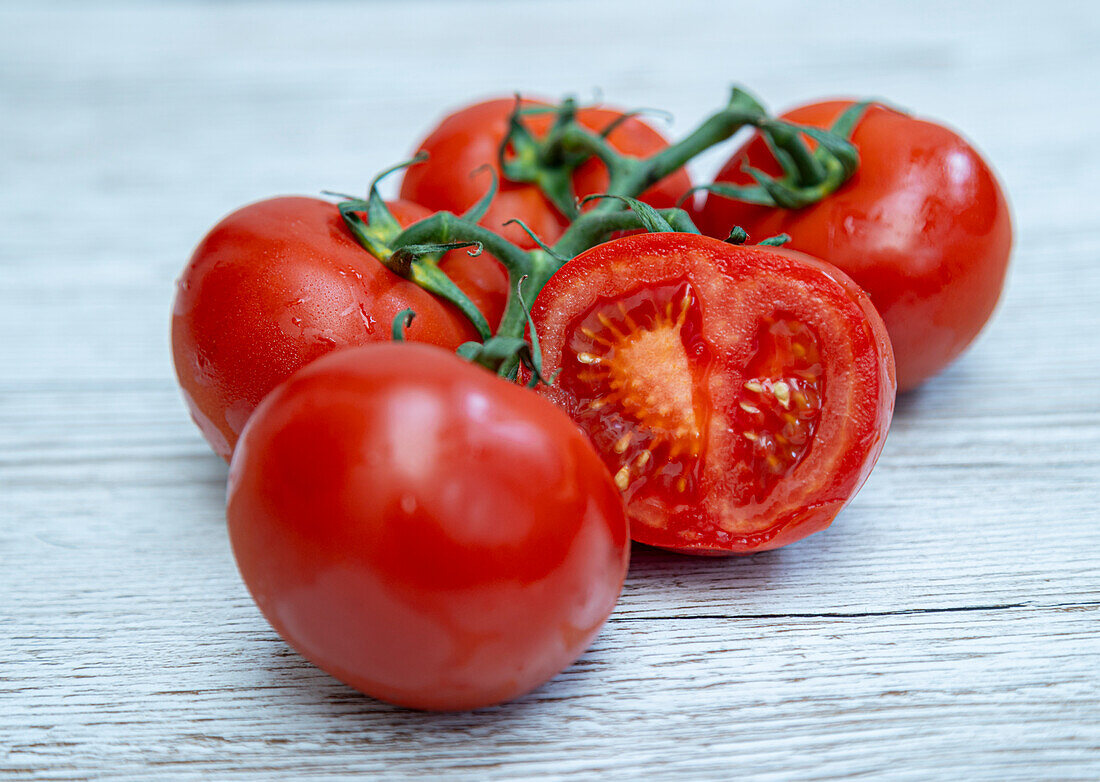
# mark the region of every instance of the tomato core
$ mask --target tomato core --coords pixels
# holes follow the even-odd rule
[[[698,488],[697,458],[704,449],[705,420],[702,389],[709,363],[706,346],[700,336],[701,309],[690,284],[684,282],[643,290],[616,300],[601,300],[573,322],[561,380],[579,402],[578,413],[619,486],[629,498],[640,491],[694,495]]]

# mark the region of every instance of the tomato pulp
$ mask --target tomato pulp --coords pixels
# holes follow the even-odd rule
[[[517,697],[549,679],[583,652],[612,609],[621,590],[627,564],[629,540],[621,497],[591,444],[566,416],[540,397],[440,349],[423,345],[388,343],[343,350],[313,362],[275,390],[260,405],[242,435],[230,467],[228,510],[230,539],[242,575],[263,614],[287,642],[322,669],[367,694],[399,705],[424,709],[470,709]]]
[[[518,225],[502,225],[510,219],[520,219],[545,242],[552,243],[558,239],[569,223],[535,185],[503,180],[498,161],[498,150],[509,129],[509,120],[515,106],[515,99],[501,98],[470,105],[446,116],[421,144],[418,151],[428,153],[427,161],[406,169],[401,188],[401,197],[424,205],[434,210],[462,213],[476,203],[484,194],[491,180],[488,173],[479,176],[474,173],[485,165],[491,167],[499,180],[499,191],[481,223],[527,250],[537,246]],[[644,121],[633,116],[619,124],[606,139],[620,153],[641,157],[652,155],[669,146],[663,136]],[[687,173],[681,169],[655,184],[639,198],[657,208],[672,208],[692,186]],[[608,184],[607,169],[593,157],[577,168],[573,175],[574,191],[578,197],[605,192]],[[607,108],[585,107],[577,110],[577,123],[599,133],[622,117],[622,112]],[[535,114],[524,117],[524,122],[536,137],[544,136],[553,123],[553,114]],[[540,101],[524,100],[525,107],[536,107],[549,105]]]
[[[873,104],[857,124],[852,139],[860,154],[860,165],[854,176],[833,194],[814,205],[798,210],[767,208],[709,194],[695,218],[703,232],[722,239],[738,224],[756,239],[787,232],[792,237],[788,246],[839,266],[867,292],[886,323],[896,357],[899,388],[907,391],[938,372],[965,350],[992,315],[1004,284],[1012,240],[1011,220],[1005,196],[988,164],[966,140],[946,127]],[[732,156],[715,180],[749,185],[753,179],[741,169],[746,163],[775,176],[782,172],[763,138],[757,134]],[[828,101],[800,107],[783,116],[793,123],[829,128],[852,101]]]
[[[864,483],[885,441],[895,398],[894,363],[884,325],[865,294],[847,276],[830,265],[795,252],[766,247],[737,247],[703,236],[667,233],[632,236],[592,248],[565,265],[541,291],[532,310],[548,376],[560,372],[556,384],[541,391],[565,410],[588,433],[624,495],[635,541],[691,553],[747,553],[782,546],[826,527]]]
[[[466,318],[455,308],[387,269],[355,241],[334,204],[313,198],[285,197],[260,201],[228,215],[201,241],[179,282],[172,318],[172,344],[176,373],[194,419],[215,451],[227,460],[248,417],[266,393],[310,361],[339,347],[390,339],[392,318],[409,307],[418,315],[408,329],[408,339],[452,348],[478,336]],[[508,285],[502,267],[488,256],[471,258],[462,250],[447,254],[440,265],[494,324],[500,321]],[[390,206],[399,222],[407,224],[431,215],[416,203],[396,202]]]

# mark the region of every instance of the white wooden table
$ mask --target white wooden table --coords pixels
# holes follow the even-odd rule
[[[1100,10],[1092,2],[874,3],[840,12],[823,3],[711,3],[682,0],[672,4],[463,2],[110,5],[26,3],[0,10],[0,778],[271,779],[383,776],[732,778],[816,779],[844,776],[963,779],[1100,778],[1100,145]],[[395,709],[359,695],[297,658],[262,620],[235,571],[223,524],[224,470],[188,419],[173,380],[166,338],[173,283],[195,242],[224,212],[276,192],[361,191],[374,172],[402,158],[444,107],[519,88],[543,94],[602,92],[614,104],[668,108],[680,133],[721,102],[733,80],[748,84],[774,106],[836,93],[882,96],[963,128],[997,166],[1014,202],[1019,237],[1006,295],[994,323],[962,362],[900,403],[886,450],[867,487],[830,530],[786,549],[745,559],[701,560],[637,550],[619,608],[583,660],[522,701],[467,714],[433,715]],[[700,161],[696,174],[713,171],[724,151]]]

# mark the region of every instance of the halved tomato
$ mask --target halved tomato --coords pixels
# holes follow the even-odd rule
[[[896,387],[892,352],[883,322],[862,290],[834,266],[798,253],[764,246],[741,247],[698,235],[661,233],[625,237],[588,250],[563,267],[543,289],[532,308],[547,377],[559,372],[556,383],[541,390],[586,430],[624,494],[635,541],[700,554],[745,553],[780,547],[826,527],[864,483],[884,443],[893,409]]]

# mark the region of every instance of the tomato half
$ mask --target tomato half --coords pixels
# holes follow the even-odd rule
[[[825,528],[864,483],[884,443],[893,409],[895,386],[893,362],[885,328],[866,295],[849,278],[830,265],[798,253],[766,247],[738,247],[699,235],[661,233],[627,237],[598,246],[570,261],[545,285],[532,310],[548,375],[560,371],[555,386],[542,389],[587,432],[623,492],[635,541],[692,553],[746,553],[778,547]]]
[[[178,379],[194,419],[215,451],[228,460],[240,431],[254,408],[272,388],[308,362],[339,347],[390,339],[392,318],[408,307],[418,314],[408,331],[408,339],[453,348],[477,335],[461,312],[385,268],[355,241],[334,204],[313,198],[286,197],[264,200],[227,215],[201,242],[179,281],[172,322],[173,355]],[[487,257],[472,258],[460,251],[447,254],[441,265],[482,309],[492,324],[498,322],[504,305],[507,278],[497,262]],[[419,205],[398,202],[390,206],[404,225],[431,214]]]
[[[424,709],[472,709],[517,697],[552,677],[584,651],[616,603],[625,576],[629,543],[621,497],[591,444],[564,414],[535,394],[432,346],[388,343],[343,350],[312,363],[276,389],[261,404],[244,431],[231,463],[228,494],[228,530],[240,571],[261,611],[285,640],[322,669],[366,694],[403,706]]]
[[[988,164],[964,138],[944,127],[876,104],[868,109],[851,137],[860,154],[860,166],[853,178],[818,204],[798,210],[770,209],[709,195],[697,215],[697,225],[707,234],[724,239],[732,226],[739,225],[757,239],[785,232],[793,238],[787,246],[836,264],[867,291],[886,323],[895,350],[899,388],[906,391],[938,372],[965,350],[991,316],[1003,288],[1012,241],[1011,220],[1005,196]],[[747,185],[753,180],[741,170],[744,162],[776,176],[781,171],[762,136],[751,138],[724,166],[715,180]],[[784,115],[791,122],[824,128],[829,127],[852,101],[828,101],[803,106]]]
[[[515,101],[508,97],[469,105],[445,117],[420,146],[418,151],[429,153],[428,161],[406,169],[400,192],[401,197],[440,211],[463,212],[483,196],[490,180],[489,174],[473,175],[476,170],[487,165],[492,167],[500,181],[499,192],[481,223],[527,249],[536,247],[531,238],[516,225],[502,226],[508,219],[520,219],[544,241],[554,243],[569,223],[535,185],[504,181],[498,165],[498,149],[507,132]],[[608,141],[618,152],[639,157],[649,156],[667,147],[668,143],[660,133],[639,118],[629,118],[608,135]],[[659,208],[674,207],[681,196],[691,188],[691,182],[685,170],[679,170],[657,183],[641,196],[641,200]],[[595,158],[578,167],[573,176],[574,190],[578,197],[604,192],[608,184],[607,168]],[[576,118],[581,125],[599,133],[622,116],[622,112],[608,108],[586,107],[578,110]],[[526,116],[525,122],[535,136],[543,136],[554,122],[551,114]],[[540,101],[525,100],[524,106],[548,105]]]

